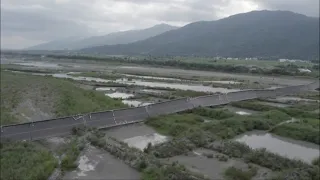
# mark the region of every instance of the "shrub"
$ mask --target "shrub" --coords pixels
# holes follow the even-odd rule
[[[78,127],[73,127],[72,130],[72,134],[75,135],[80,136],[84,135],[86,128],[85,126],[76,126]]]
[[[77,159],[80,153],[80,147],[81,149],[84,145],[81,143],[80,143],[78,139],[73,139],[68,145],[63,158],[61,161],[61,170],[64,171],[68,171],[74,169],[78,166],[75,162]]]
[[[2,145],[0,155],[1,160],[0,162],[1,168],[0,179],[6,180],[12,179],[34,180],[47,179],[52,173],[56,167],[58,163],[56,159],[54,158],[53,154],[31,142],[15,142],[3,143],[2,141]]]
[[[144,152],[147,153],[149,153],[150,149],[151,151],[152,145],[150,142],[148,143],[146,148],[144,148]]]
[[[206,154],[204,155],[208,158],[213,158],[213,154],[209,153],[211,154]]]
[[[141,171],[142,171],[147,168],[148,165],[147,164],[145,160],[141,160],[139,163],[138,170]]]
[[[232,157],[239,158],[243,157],[244,155],[249,153],[251,151],[250,147],[242,143],[230,141],[226,141],[224,142],[215,142],[212,144],[207,146],[207,148],[214,150]]]
[[[312,164],[316,166],[320,166],[320,157],[317,158],[312,161]]]
[[[270,125],[275,125],[281,122],[286,121],[291,119],[291,117],[287,114],[283,112],[276,110],[273,110],[263,113],[262,117],[267,118],[265,119],[271,120],[269,121],[273,123]]]
[[[271,169],[276,171],[293,168],[305,167],[309,167],[307,164],[299,160],[292,160],[274,153],[272,153],[265,150],[267,149],[259,149],[255,150],[252,150],[244,156],[245,160],[245,161],[257,164]]]
[[[319,129],[316,129],[314,128],[310,125],[302,123],[287,123],[289,124],[284,124],[273,129],[272,132],[278,135],[288,137],[295,139],[309,142],[317,144],[320,144],[320,135],[319,137],[320,132]]]
[[[198,108],[191,110],[191,113],[198,114],[198,115],[207,117],[220,120],[223,119],[229,118],[235,116],[235,114],[226,109],[218,109],[202,108]]]
[[[215,157],[220,161],[224,161],[224,162],[228,161],[228,157],[224,155],[216,155]]]
[[[232,166],[232,167],[227,168],[225,172],[225,175],[227,179],[236,180],[251,180],[252,177],[256,175],[257,171],[258,170],[254,168],[247,171],[244,171],[240,169],[238,169]]]
[[[151,150],[149,151],[157,157],[160,158],[165,158],[172,157],[174,156],[183,154],[188,152],[196,148],[196,146],[190,141],[186,138],[181,138],[183,139],[173,139],[167,142],[153,146]]]
[[[320,171],[319,167],[309,167],[307,168],[296,168],[283,171],[279,173],[274,177],[273,176],[272,180],[319,180],[320,178]]]
[[[258,111],[266,111],[275,110],[278,108],[274,107],[268,105],[262,104],[256,101],[241,101],[239,102],[232,102],[231,105],[237,107],[247,109]]]

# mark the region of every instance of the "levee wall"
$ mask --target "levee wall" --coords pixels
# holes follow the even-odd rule
[[[308,90],[313,90],[319,87],[319,82],[316,82],[306,85],[295,86],[275,89],[273,90],[254,90],[242,91],[225,94],[204,96],[192,98],[183,98],[154,104],[142,107],[122,109],[109,111],[88,113],[88,114],[72,116],[40,121],[17,124],[1,126],[1,132],[0,136],[1,140],[5,139],[20,140],[34,140],[54,136],[69,134],[73,127],[81,126],[98,127],[98,128],[119,126],[142,121],[149,117],[174,113],[183,111],[201,106],[214,106],[226,104],[233,102],[253,99],[258,98],[265,98],[292,94]]]

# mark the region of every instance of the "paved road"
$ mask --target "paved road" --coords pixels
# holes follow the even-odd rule
[[[48,120],[1,126],[1,139],[8,138],[14,140],[35,140],[55,136],[69,134],[73,127],[82,126],[96,127],[101,128],[119,126],[131,123],[141,122],[149,117],[179,112],[194,108],[201,106],[203,107],[208,106],[216,106],[238,101],[247,100],[258,98],[265,98],[292,94],[303,91],[312,90],[320,87],[318,82],[307,85],[304,85],[281,88],[273,90],[252,90],[235,92],[227,94],[203,96],[194,98],[183,98],[154,104],[142,107],[131,108],[100,112],[95,112],[84,115],[71,116]]]

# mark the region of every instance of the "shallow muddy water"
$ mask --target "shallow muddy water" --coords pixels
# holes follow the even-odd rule
[[[12,64],[26,66],[30,66],[42,68],[59,68],[60,66],[58,64],[46,62],[42,62],[36,61],[38,62],[33,61],[31,62],[20,62],[14,63]]]
[[[121,102],[130,106],[135,107],[144,106],[152,104],[152,103],[147,102],[143,102],[135,100],[124,100]]]
[[[319,102],[319,100],[308,99],[297,97],[292,97],[287,96],[283,97],[276,97],[275,99],[271,99],[282,103],[285,103],[289,101],[299,101],[314,102]]]
[[[110,97],[113,98],[127,99],[131,97],[134,97],[134,94],[125,93],[119,92],[115,92],[113,93],[106,93],[105,95]]]
[[[113,156],[107,152],[96,148],[90,145],[85,151],[78,159],[78,168],[75,170],[70,172],[66,172],[65,176],[61,179],[67,180],[74,179],[88,180],[89,179],[101,180],[102,179],[140,179],[140,173],[130,167],[120,160]]]
[[[182,81],[181,79],[175,78],[160,77],[154,76],[141,76],[137,75],[125,74],[121,74],[127,77],[134,77],[144,79],[149,79],[164,80],[178,81]]]
[[[159,144],[167,141],[169,139],[165,136],[161,135],[157,133],[154,133],[150,134],[141,136],[137,136],[130,138],[122,140],[130,146],[130,147],[134,147],[139,149],[142,150],[148,146],[148,143],[151,143],[153,145]]]
[[[111,82],[111,80],[104,79],[100,78],[89,77],[79,76],[71,76],[67,74],[52,74],[53,77],[60,78],[64,78],[76,80],[83,81],[88,81],[103,82]],[[49,73],[48,75],[50,75]]]
[[[114,91],[118,88],[116,87],[99,87],[94,90],[98,91]]]
[[[157,144],[164,142],[168,140],[168,137],[158,134],[155,130],[148,126],[142,123],[138,123],[140,124],[134,124],[111,129],[105,131],[107,135],[115,138],[122,141],[126,142],[129,146],[134,147],[135,147],[142,150],[146,147],[147,147],[148,143]]]
[[[168,92],[169,91],[162,90],[148,89],[143,89],[142,92],[151,93],[161,94],[162,93]]]
[[[151,82],[138,80],[134,79],[131,81],[129,81],[125,79],[119,79],[115,81],[118,83],[132,85],[145,86],[149,87],[168,88],[174,89],[189,90],[201,92],[213,92],[213,93],[217,92],[226,93],[239,91],[241,90],[236,89],[218,88],[209,86],[185,84],[172,83],[158,82]]]
[[[79,76],[72,76],[67,73],[48,74],[34,73],[34,75],[52,75],[53,77],[60,78],[65,78],[82,81],[88,81],[103,82],[105,83],[110,82],[114,82],[122,84],[133,85],[150,87],[165,88],[178,89],[185,90],[189,90],[201,92],[210,92],[214,93],[218,92],[225,93],[240,91],[239,89],[231,89],[215,87],[207,86],[192,84],[186,84],[172,83],[158,82],[154,82],[144,81],[137,79],[128,80],[127,78],[121,78],[114,81],[100,78],[89,77]],[[148,90],[146,90],[150,92],[152,91]]]
[[[224,109],[228,109],[230,111],[240,115],[251,115],[257,113],[256,111],[246,109],[242,108],[239,108],[227,105],[227,106],[224,107]]]
[[[203,81],[205,82],[209,82],[221,84],[241,84],[241,82],[233,81]]]
[[[319,150],[319,146],[315,144],[310,143],[291,139],[282,137],[268,133],[263,132],[259,131],[252,131],[254,132],[249,132],[241,135],[234,138],[234,140],[247,144],[249,146],[254,149],[261,148],[265,148],[269,151],[280,155],[285,156],[291,159],[299,159],[309,163],[314,159],[318,157],[320,152]]]

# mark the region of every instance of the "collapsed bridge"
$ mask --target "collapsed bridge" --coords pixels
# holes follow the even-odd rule
[[[72,128],[83,125],[88,127],[105,128],[120,126],[143,121],[149,117],[154,117],[154,116],[170,114],[180,112],[199,107],[217,106],[239,101],[248,100],[259,98],[266,98],[287,95],[294,94],[300,92],[312,90],[319,88],[319,81],[306,85],[293,86],[275,89],[259,90],[253,90],[241,91],[224,94],[203,96],[192,98],[184,98],[167,101],[145,106],[132,108],[121,109],[99,112],[94,112],[86,114],[64,117],[39,121],[30,122],[15,124],[1,126],[1,131],[0,136],[1,140],[5,139],[16,140],[36,140],[56,136],[66,135],[71,133]]]

